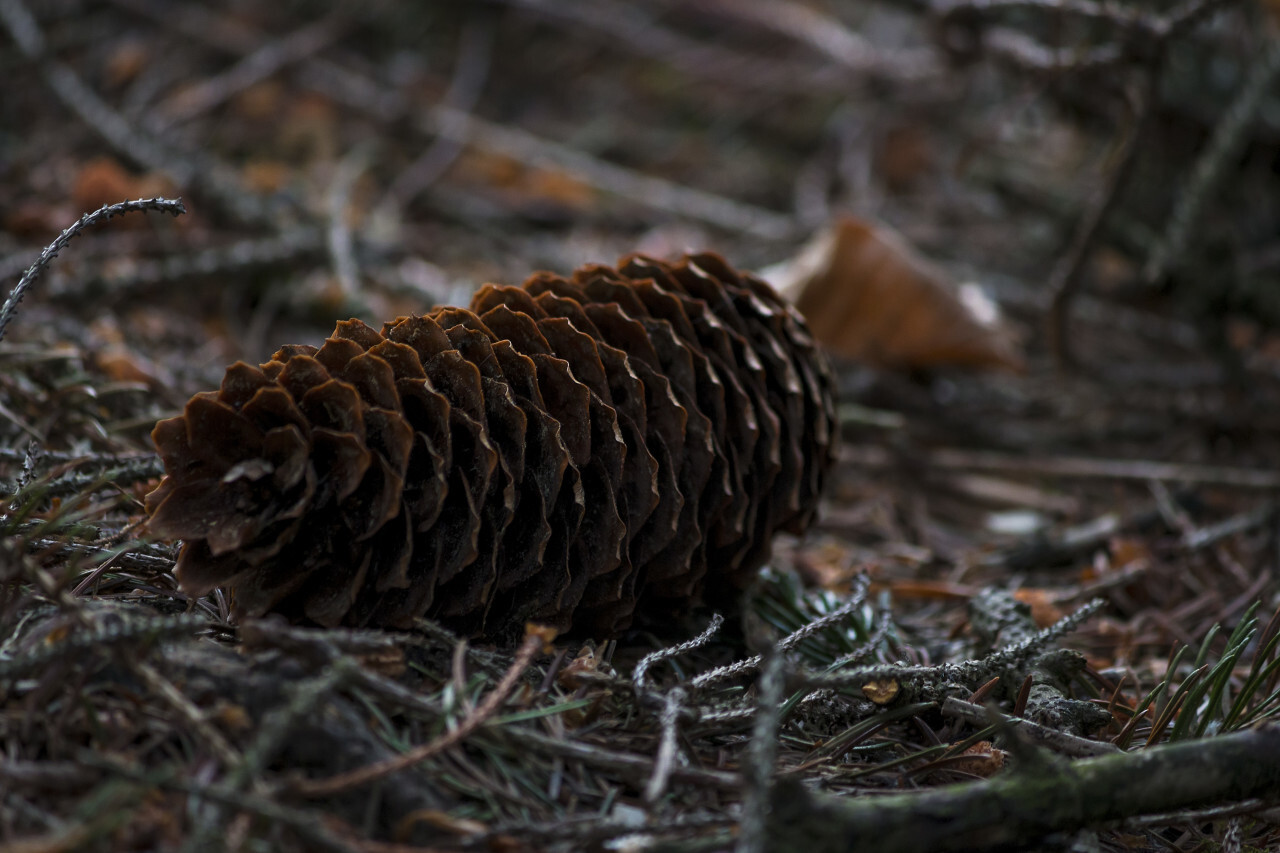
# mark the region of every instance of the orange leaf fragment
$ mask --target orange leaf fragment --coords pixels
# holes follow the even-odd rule
[[[876,705],[886,705],[894,699],[900,691],[901,686],[898,680],[891,678],[872,679],[863,684],[861,689],[865,697]]]
[[[921,369],[947,366],[1024,371],[1024,357],[1012,331],[1000,320],[995,306],[975,284],[960,285],[920,255],[902,236],[886,226],[846,216],[818,234],[793,260],[764,274],[805,315],[815,338],[834,353],[882,368]]]
[[[526,622],[525,627],[525,637],[534,636],[541,640],[543,652],[548,654],[554,651],[553,643],[559,632],[556,628],[551,626],[532,622]]]
[[[411,837],[413,829],[421,823],[451,835],[462,837],[481,835],[488,831],[488,826],[480,821],[456,816],[438,809],[422,808],[405,815],[395,827],[394,837],[402,843]]]

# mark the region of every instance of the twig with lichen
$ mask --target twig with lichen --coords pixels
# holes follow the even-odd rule
[[[124,608],[112,608],[112,618],[89,628],[75,629],[56,641],[40,643],[26,651],[8,658],[0,658],[0,679],[13,679],[39,669],[56,660],[76,658],[111,647],[133,642],[192,635],[208,628],[210,624],[206,618],[193,614],[178,614],[163,616],[137,616],[127,612]]]
[[[51,243],[45,248],[37,260],[29,267],[0,308],[0,339],[2,339],[21,302],[27,291],[49,264],[67,244],[85,228],[116,216],[135,211],[155,211],[172,213],[176,216],[185,213],[186,209],[181,199],[157,198],[126,201],[105,205],[93,212],[84,214],[78,221],[67,228]]]
[[[798,685],[816,689],[835,689],[860,688],[868,682],[884,679],[896,680],[909,689],[909,697],[915,701],[940,702],[952,695],[968,695],[979,686],[1009,670],[1025,666],[1044,651],[1049,644],[1080,625],[1105,604],[1102,600],[1093,600],[1054,624],[1029,637],[1003,647],[983,658],[931,666],[888,664],[861,667],[829,674],[797,673],[790,680]]]

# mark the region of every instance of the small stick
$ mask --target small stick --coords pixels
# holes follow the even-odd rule
[[[241,757],[237,751],[215,727],[211,725],[203,712],[180,690],[169,680],[145,660],[135,660],[130,663],[130,667],[153,692],[159,696],[202,737],[212,752],[227,766],[233,766],[241,763]]]
[[[348,210],[354,185],[369,163],[368,148],[359,144],[340,161],[328,193],[328,214],[329,224],[326,241],[332,265],[343,295],[347,299],[355,299],[360,289],[358,264],[356,260],[354,235],[348,222]]]
[[[633,688],[637,697],[648,695],[647,674],[650,668],[660,662],[677,656],[705,645],[724,623],[724,616],[714,612],[707,628],[694,638],[671,647],[660,649],[643,657],[634,669],[632,678]]]
[[[804,625],[780,641],[775,648],[778,652],[790,651],[811,635],[848,619],[863,605],[870,582],[870,575],[862,571],[854,579],[851,591],[843,604],[829,613]],[[713,669],[696,676],[691,682],[693,687],[701,689],[756,670],[764,659],[761,654]]]

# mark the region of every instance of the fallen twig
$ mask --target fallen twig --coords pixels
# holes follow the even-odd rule
[[[1161,462],[1147,460],[1105,459],[1082,457],[1027,457],[993,451],[974,451],[947,448],[921,451],[916,454],[920,467],[954,470],[983,470],[1037,476],[1058,476],[1090,479],[1147,480],[1179,481],[1257,489],[1280,489],[1280,470],[1251,469],[1193,463]],[[846,463],[875,468],[893,466],[893,456],[883,448],[875,446],[842,445],[839,458]]]

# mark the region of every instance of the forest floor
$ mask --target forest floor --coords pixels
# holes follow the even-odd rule
[[[1271,722],[1280,712],[1280,274],[1280,59],[1265,11],[1212,0],[1157,11],[1144,5],[855,3],[748,0],[337,4],[101,0],[0,1],[0,277],[8,294],[51,241],[83,214],[130,198],[181,197],[185,215],[134,212],[87,229],[40,272],[0,338],[0,850],[651,850],[876,849],[1246,850],[1280,846],[1280,789]],[[529,641],[517,651],[462,642],[424,621],[414,632],[320,631],[265,620],[236,625],[221,592],[195,601],[177,588],[173,544],[145,541],[143,499],[161,476],[148,433],[237,360],[264,362],[282,343],[320,343],[347,316],[372,323],[468,300],[476,287],[641,252],[663,258],[709,248],[746,270],[784,262],[845,213],[896,231],[952,281],[976,281],[1001,308],[1026,370],[973,371],[924,353],[890,367],[833,356],[840,387],[841,451],[816,525],[801,538],[780,537],[761,581],[723,630],[684,647],[639,630],[607,643]],[[1040,775],[1080,800],[1070,816],[1041,814],[1000,781]],[[883,806],[789,840],[783,823],[836,802]],[[1088,763],[1110,761],[1145,799],[1132,805]],[[966,792],[994,797],[987,811],[946,812]],[[1253,744],[1255,761],[1216,757],[1212,744]],[[707,628],[710,612],[693,613],[686,637]]]

